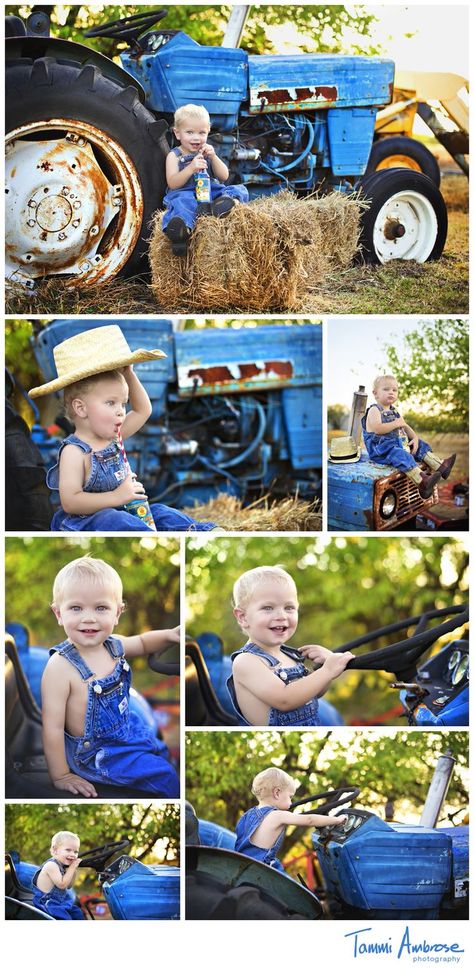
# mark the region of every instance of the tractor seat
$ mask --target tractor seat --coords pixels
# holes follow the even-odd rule
[[[189,640],[186,644],[185,668],[186,726],[233,726],[238,725],[238,721],[224,710],[217,697],[199,646],[195,641]]]
[[[26,888],[20,881],[18,877],[13,857],[10,853],[6,853],[5,858],[5,890],[7,895],[18,900],[26,902],[31,902],[33,898],[33,891]]]

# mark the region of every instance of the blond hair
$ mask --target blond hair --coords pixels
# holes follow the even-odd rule
[[[119,575],[115,569],[102,560],[92,558],[87,555],[70,562],[59,571],[54,581],[52,606],[58,606],[64,597],[67,587],[73,583],[90,582],[101,586],[105,586],[111,589],[116,599],[118,604],[122,604],[123,591],[122,582]]]
[[[290,790],[293,795],[297,787],[297,782],[284,771],[276,767],[272,767],[262,771],[253,778],[251,790],[255,797],[259,800],[263,797],[270,795],[275,788],[280,788],[286,790]]]
[[[51,853],[69,838],[75,839],[80,846],[80,839],[77,834],[69,831],[59,831],[53,835],[51,842]]]
[[[388,379],[392,380],[396,383],[398,389],[398,382],[395,376],[391,374],[382,374],[377,376],[374,380],[373,385],[373,393],[375,394],[381,382]]]
[[[72,404],[75,399],[85,397],[100,382],[106,380],[121,380],[128,392],[128,387],[125,379],[122,373],[118,370],[112,370],[89,376],[64,388],[63,398],[64,408],[66,415],[73,423],[76,417]]]
[[[291,575],[284,570],[280,565],[275,566],[261,566],[247,571],[240,575],[234,584],[233,589],[233,604],[234,608],[244,609],[252,598],[258,586],[270,581],[275,581],[282,585],[286,584],[291,587],[292,591],[297,592],[296,585]]]
[[[211,123],[209,113],[204,106],[192,104],[188,104],[178,108],[174,115],[173,127],[177,129],[183,128],[186,119],[191,119],[205,122],[208,129],[210,131]]]

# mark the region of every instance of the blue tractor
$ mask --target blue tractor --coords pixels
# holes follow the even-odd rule
[[[100,910],[102,917],[105,910],[113,920],[178,920],[180,916],[180,868],[168,865],[147,865],[125,853],[131,847],[128,838],[117,842],[109,843],[81,853],[80,867],[94,869],[104,898],[92,898],[80,903],[73,889],[69,889],[71,899],[83,909],[86,918],[96,919]],[[7,851],[5,862],[6,895],[5,904],[5,920],[54,920],[51,916],[33,906],[32,878],[38,869],[37,865],[21,861],[17,851]]]
[[[403,168],[366,173],[372,146],[377,109],[391,101],[395,64],[388,59],[323,54],[252,56],[238,48],[239,36],[225,42],[230,46],[206,48],[181,31],[160,26],[167,10],[148,11],[91,29],[87,36],[112,38],[129,45],[120,55],[121,66],[88,47],[49,36],[49,17],[44,8],[34,9],[25,23],[17,16],[7,17],[6,92],[7,161],[6,166],[6,277],[33,289],[35,279],[57,275],[68,278],[71,285],[100,285],[123,270],[130,274],[148,270],[145,257],[150,215],[161,205],[165,188],[164,159],[171,146],[169,131],[175,108],[190,102],[203,104],[211,115],[213,144],[230,169],[230,182],[244,182],[253,198],[288,188],[300,195],[335,190],[348,193],[359,187],[368,202],[361,215],[361,244],[366,261],[383,262],[393,259],[412,259],[421,262],[441,256],[447,233],[446,207],[437,186],[425,175]]]
[[[419,825],[384,821],[371,811],[352,807],[352,802],[361,792],[354,786],[310,795],[293,804],[291,810],[310,803],[315,804],[309,813],[338,815],[342,806],[347,819],[341,826],[321,828],[312,835],[312,853],[318,864],[320,882],[315,894],[302,879],[298,882],[287,874],[235,851],[235,834],[218,824],[197,818],[190,804],[186,808],[186,918],[191,920],[212,919],[244,920],[303,919],[426,920],[468,918],[468,855],[469,829],[467,825],[436,827],[454,765],[453,757],[448,752],[439,759]]]
[[[227,493],[247,503],[268,492],[276,498],[298,493],[301,498],[311,500],[321,495],[322,435],[322,327],[316,324],[268,325],[235,329],[174,330],[170,319],[122,319],[119,324],[130,344],[147,348],[160,347],[167,355],[162,360],[138,365],[137,371],[152,401],[152,415],[140,432],[127,441],[127,453],[132,467],[150,498],[181,508]],[[77,318],[57,320],[37,329],[31,345],[45,379],[56,376],[53,354],[54,346],[84,329],[84,322]],[[55,464],[62,436],[48,434],[37,418],[31,433],[47,469]],[[87,320],[88,328],[104,326],[104,320]]]
[[[423,662],[419,662],[422,655],[442,639],[467,623],[470,614],[465,606],[454,606],[446,609],[434,609],[380,628],[336,648],[334,652],[352,651],[411,629],[410,635],[394,643],[381,646],[349,661],[346,669],[386,671],[395,677],[389,687],[399,692],[400,714],[410,726],[431,727],[448,727],[469,726],[469,646],[467,638],[453,639]],[[222,642],[214,633],[206,632],[187,642],[185,675],[186,691],[186,722],[188,726],[237,726],[238,722],[230,703],[225,682],[231,671],[230,657],[224,655]],[[344,726],[344,720],[333,704],[323,697],[319,699],[319,710],[322,727]],[[364,723],[368,710],[363,710],[353,724]]]

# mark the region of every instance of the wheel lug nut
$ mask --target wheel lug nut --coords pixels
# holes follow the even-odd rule
[[[30,227],[34,227],[36,224],[35,220],[31,219],[29,219],[27,223],[28,226]]]
[[[96,225],[94,225],[90,228],[89,233],[91,236],[95,236],[97,235],[99,231],[99,227]]]

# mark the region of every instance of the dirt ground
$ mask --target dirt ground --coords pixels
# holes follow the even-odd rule
[[[441,189],[448,208],[448,235],[444,253],[438,261],[422,264],[409,261],[397,261],[377,266],[355,265],[331,274],[317,290],[308,292],[302,303],[301,314],[464,314],[468,313],[468,182],[465,175],[443,159]],[[145,277],[114,280],[106,286],[79,291],[66,289],[63,283],[57,278],[39,284],[34,294],[17,286],[6,293],[6,314],[11,316],[26,315],[137,315],[167,313],[166,307],[157,302]]]

